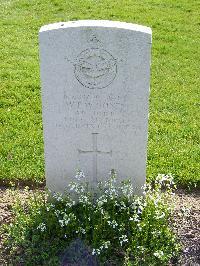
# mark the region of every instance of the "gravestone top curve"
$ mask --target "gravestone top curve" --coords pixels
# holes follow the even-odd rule
[[[146,33],[151,35],[152,33],[152,31],[150,27],[124,22],[117,21],[101,20],[79,20],[77,21],[62,22],[45,25],[40,28],[40,32],[42,32],[52,30],[68,28],[85,27],[98,27],[113,28],[120,29],[131,30]]]

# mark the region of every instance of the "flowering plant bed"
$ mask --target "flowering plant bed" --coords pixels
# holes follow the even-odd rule
[[[178,254],[179,249],[179,245],[169,225],[172,209],[168,202],[171,196],[173,184],[172,176],[159,175],[153,185],[145,185],[143,189],[144,196],[136,196],[133,192],[134,190],[132,184],[128,181],[118,184],[116,175],[113,170],[108,180],[98,184],[98,190],[93,193],[89,188],[87,183],[83,182],[84,176],[82,172],[79,172],[76,177],[76,182],[71,183],[64,194],[51,194],[51,200],[47,200],[49,194],[40,192],[30,197],[26,203],[22,203],[18,202],[15,207],[15,219],[13,223],[6,226],[7,235],[6,244],[12,259],[12,263],[22,263],[26,265],[58,265],[67,260],[71,263],[75,263],[75,259],[80,260],[87,260],[92,258],[94,263],[110,265],[164,265],[168,263],[170,259]],[[79,257],[66,258],[67,254],[72,254],[68,251],[74,242],[77,246],[77,240],[85,255],[80,254]]]

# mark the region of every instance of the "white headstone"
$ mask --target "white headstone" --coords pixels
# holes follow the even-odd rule
[[[44,26],[40,29],[40,47],[43,117],[45,153],[45,162],[47,185],[53,191],[63,191],[69,182],[73,180],[77,170],[82,170],[89,182],[93,183],[106,178],[111,169],[115,170],[121,180],[130,178],[138,193],[145,181],[147,144],[148,106],[150,75],[151,29],[147,27],[122,22],[102,21],[94,21],[77,21],[52,24]]]

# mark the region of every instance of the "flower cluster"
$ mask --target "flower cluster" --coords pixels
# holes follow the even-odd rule
[[[114,229],[118,226],[118,224],[115,220],[111,221],[107,220],[109,221],[107,221],[110,226]]]
[[[79,181],[85,178],[85,174],[83,173],[84,172],[79,170],[75,176],[75,180],[76,179]]]
[[[67,226],[70,222],[76,220],[76,216],[72,213],[67,214],[63,212],[62,213],[63,215],[61,219],[59,216],[58,221],[61,227]]]
[[[46,230],[46,226],[45,223],[42,223],[38,225],[37,228],[39,230],[42,232],[44,232]]]
[[[128,241],[128,239],[126,235],[123,235],[119,237],[120,244],[122,247],[123,243],[129,242]]]
[[[100,255],[101,253],[104,249],[108,249],[110,245],[110,241],[104,241],[106,242],[102,243],[102,245],[98,248],[92,250],[92,255]]]

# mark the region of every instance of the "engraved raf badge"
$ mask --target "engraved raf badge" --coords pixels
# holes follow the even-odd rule
[[[116,76],[117,72],[117,66],[116,61],[112,55],[107,51],[103,49],[97,48],[91,48],[83,51],[79,54],[76,60],[75,67],[74,71],[76,79],[85,87],[92,89],[100,89],[104,88],[108,86],[112,83]]]

